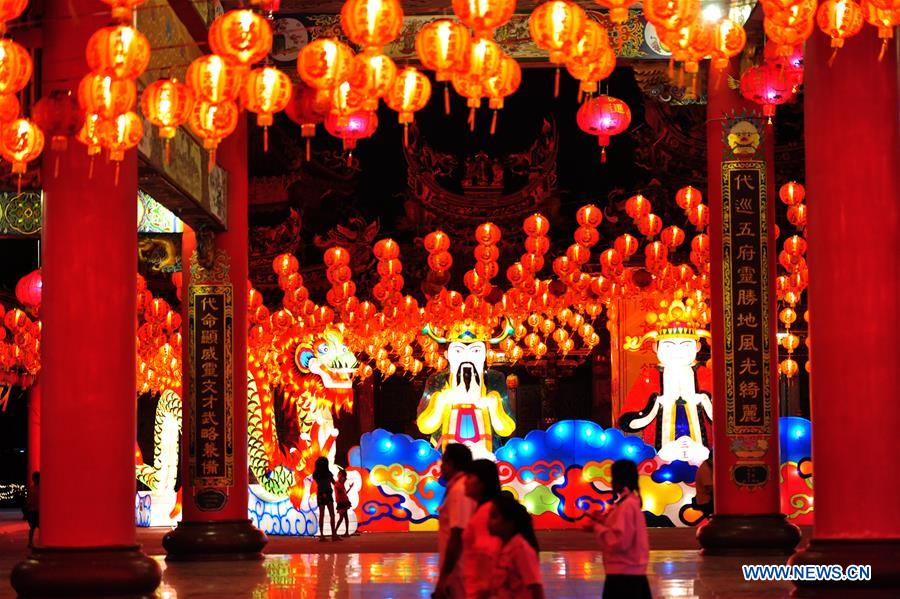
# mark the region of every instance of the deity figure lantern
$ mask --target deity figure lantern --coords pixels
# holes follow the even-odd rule
[[[429,377],[418,410],[417,426],[423,434],[432,435],[432,444],[441,449],[452,443],[461,443],[470,446],[476,458],[492,456],[495,441],[500,437],[509,437],[516,427],[510,410],[505,376],[500,372],[485,368],[488,345],[497,345],[515,332],[508,320],[504,319],[502,331],[492,338],[490,328],[470,320],[452,324],[445,338],[437,335],[429,324],[422,331],[438,344],[447,344],[446,358],[449,368]]]
[[[682,299],[682,292],[676,292],[674,300],[660,302],[661,313],[650,312],[647,316],[647,322],[656,328],[639,338],[626,336],[625,350],[638,351],[645,342],[653,340],[659,366],[644,368],[628,394],[618,426],[625,432],[642,432],[645,442],[654,445],[662,459],[670,462],[680,460],[697,466],[708,458],[712,409],[710,394],[712,387],[712,373],[708,367],[696,364],[700,338],[710,338],[709,332],[703,328],[706,324],[705,305],[695,303],[694,299]]]

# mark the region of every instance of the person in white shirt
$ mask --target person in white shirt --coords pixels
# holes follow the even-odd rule
[[[488,524],[494,499],[501,493],[497,464],[484,458],[473,461],[466,477],[466,493],[478,506],[463,533],[462,538],[463,546],[462,561],[466,599],[476,599],[485,591],[489,590],[493,568],[501,547],[499,538],[490,534]]]
[[[441,474],[446,482],[446,493],[439,510],[439,535],[440,573],[432,598],[437,599],[460,599],[465,597],[463,574],[460,561],[463,546],[462,535],[476,507],[475,501],[466,495],[466,473],[472,462],[471,450],[467,446],[459,444],[448,444],[443,453],[441,465]]]
[[[543,581],[538,556],[539,550],[531,516],[523,506],[509,493],[503,493],[494,499],[488,525],[490,533],[498,538],[502,544],[491,579],[490,589],[478,597],[481,599],[544,599]]]

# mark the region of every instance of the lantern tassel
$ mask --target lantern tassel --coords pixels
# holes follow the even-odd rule
[[[451,115],[450,104],[449,84],[445,81],[444,90],[444,107],[445,115]]]
[[[559,94],[560,83],[560,79],[561,75],[559,66],[557,66],[555,74],[554,87],[554,98],[558,98]]]
[[[497,123],[498,117],[498,110],[494,110],[491,123],[490,131],[490,135],[494,135],[496,130]]]
[[[408,148],[408,134],[409,130],[408,125],[407,123],[404,123],[403,134],[403,144],[404,148]]]
[[[353,150],[351,149],[347,151],[346,165],[348,168],[352,166],[353,154]]]
[[[120,167],[121,163],[120,161],[116,161],[114,175],[114,185],[118,187],[120,175]]]
[[[835,47],[832,54],[829,59],[827,63],[828,67],[831,68],[836,58],[838,51],[839,48]]]
[[[601,150],[601,163],[604,164],[608,161],[607,160],[606,148],[604,145]]]
[[[878,61],[881,62],[883,59],[885,55],[888,46],[888,42],[889,42],[888,38],[883,38],[882,43],[878,57]]]
[[[697,98],[697,82],[699,75],[699,73],[694,73],[692,76],[692,81],[691,94],[693,98]]]
[[[680,87],[684,87],[684,72],[683,65],[679,65],[678,70],[678,79],[677,86]]]
[[[470,126],[470,131],[474,131],[475,127],[475,117],[476,113],[475,111],[475,107],[471,107],[468,119],[468,123]]]
[[[670,57],[668,64],[668,76],[670,80],[674,80],[675,76],[674,58]]]
[[[54,167],[54,179],[58,178],[59,172],[59,152],[57,152],[56,154],[55,152]]]
[[[166,139],[164,149],[165,164],[168,166],[170,163],[171,152],[170,149],[170,139]]]
[[[216,154],[216,147],[209,150],[208,172],[211,173],[213,169],[215,164]]]
[[[268,126],[264,126],[266,127],[263,127],[264,131],[263,138],[263,142],[264,152],[267,153],[269,148],[269,143]]]
[[[88,174],[88,178],[91,179],[93,178],[94,166],[94,157],[92,154],[90,157]]]
[[[17,186],[17,194],[21,194],[22,182],[22,173],[18,173]]]
[[[578,104],[582,104],[584,99],[584,94],[583,90],[580,86],[577,95],[577,102]]]
[[[310,161],[311,157],[311,138],[307,137],[306,140],[306,144],[305,153],[306,161]]]

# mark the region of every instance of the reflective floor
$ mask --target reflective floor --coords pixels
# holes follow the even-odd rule
[[[164,568],[163,583],[158,593],[164,599],[245,597],[254,599],[309,598],[428,598],[437,575],[437,555],[429,553],[405,554],[366,553],[362,554],[326,554],[268,555],[262,563],[167,563],[160,557],[160,564]],[[792,589],[788,583],[746,583],[742,581],[740,565],[744,563],[784,563],[785,559],[743,558],[701,558],[697,551],[651,551],[650,580],[654,597],[700,598],[751,597],[787,597]],[[577,598],[600,597],[604,574],[600,554],[586,551],[542,552],[541,562],[545,583],[545,595],[549,598]]]

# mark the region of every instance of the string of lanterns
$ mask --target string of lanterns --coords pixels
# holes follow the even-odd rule
[[[798,317],[797,307],[808,284],[808,268],[805,257],[807,243],[805,238],[806,218],[805,188],[793,180],[781,186],[779,193],[780,200],[788,206],[788,220],[798,231],[784,240],[782,249],[778,256],[778,263],[783,273],[776,278],[776,298],[784,307],[779,310],[778,317],[786,332],[780,336],[779,343],[786,353],[787,357],[779,363],[779,372],[787,378],[792,378],[797,374],[799,367],[793,355],[801,340],[791,329]],[[804,367],[809,371],[810,366],[808,361]],[[808,310],[803,317],[808,321]]]

